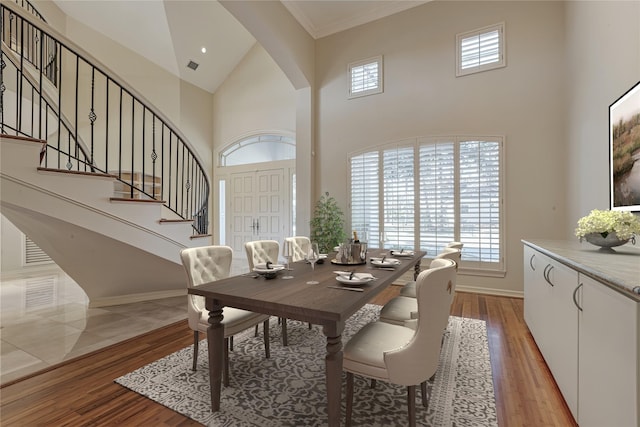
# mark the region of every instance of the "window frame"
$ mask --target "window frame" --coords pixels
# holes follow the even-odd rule
[[[505,23],[501,22],[496,24],[469,31],[462,33],[456,34],[456,77],[460,77],[495,69],[506,67],[506,38]],[[472,37],[485,35],[494,31],[498,31],[498,40],[499,44],[498,49],[499,60],[484,64],[480,63],[478,65],[465,68],[463,68],[462,47],[462,41]]]
[[[384,193],[383,176],[384,178],[383,161],[385,151],[410,146],[414,149],[414,164],[413,175],[414,197],[412,202],[414,207],[414,247],[423,247],[421,229],[423,225],[421,207],[421,185],[423,172],[420,168],[420,151],[422,146],[443,143],[454,143],[455,181],[453,192],[455,208],[454,219],[454,234],[451,240],[461,240],[460,181],[460,145],[465,142],[489,142],[498,143],[498,170],[497,174],[498,190],[498,237],[499,253],[497,261],[481,261],[464,259],[464,248],[462,261],[459,270],[461,274],[478,276],[501,277],[506,276],[505,217],[505,205],[504,201],[505,187],[504,175],[505,171],[505,137],[498,135],[470,136],[457,136],[420,137],[381,145],[348,154],[348,174],[349,220],[350,228],[354,230],[352,205],[353,199],[352,182],[354,178],[352,170],[352,159],[361,156],[370,155],[375,152],[378,158],[378,197],[372,199],[377,200],[378,224],[373,228],[379,235],[369,235],[370,245],[391,248],[385,242]],[[426,258],[433,258],[436,254],[430,250]],[[362,229],[356,231],[367,234]]]
[[[349,63],[347,69],[348,91],[348,99],[352,99],[375,94],[383,93],[384,69],[383,58],[382,54],[374,57],[369,58]],[[359,67],[365,66],[373,63],[377,64],[378,71],[377,82],[377,87],[370,89],[363,89],[362,91],[354,92],[353,79],[353,69]]]

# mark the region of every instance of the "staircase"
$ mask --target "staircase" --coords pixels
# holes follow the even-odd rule
[[[37,15],[9,0],[1,0],[2,38],[2,70],[0,204],[3,214],[42,249],[85,290],[92,307],[117,304],[185,294],[184,273],[178,256],[182,248],[209,244],[208,226],[209,180],[197,156],[181,133],[158,111],[99,62],[50,27]]]

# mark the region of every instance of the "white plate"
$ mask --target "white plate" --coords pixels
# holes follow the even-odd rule
[[[391,250],[391,255],[398,257],[410,257],[414,256],[414,251],[410,250],[396,251]]]
[[[257,264],[254,268],[254,272],[261,274],[270,273],[276,272],[284,269],[284,265],[274,264],[270,264],[270,268],[266,268],[266,264],[262,263],[261,264]]]
[[[349,275],[340,275],[336,277],[337,281],[344,284],[353,285],[362,285],[370,282],[375,279],[371,274],[367,273],[355,273],[351,279],[349,279]]]
[[[377,267],[392,267],[396,266],[400,264],[400,260],[392,258],[386,258],[385,257],[384,262],[382,258],[372,258],[371,263],[371,264]]]

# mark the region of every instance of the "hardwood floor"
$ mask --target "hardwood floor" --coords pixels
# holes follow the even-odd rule
[[[41,373],[6,385],[1,388],[0,424],[21,426],[46,425],[121,425],[186,426],[199,424],[114,383],[115,378],[191,344],[192,335],[185,320],[123,342],[63,364]],[[456,293],[451,315],[486,320],[499,425],[504,426],[572,426],[576,425],[555,384],[523,320],[523,300],[466,293]],[[400,287],[392,286],[371,302],[381,304],[398,293]]]

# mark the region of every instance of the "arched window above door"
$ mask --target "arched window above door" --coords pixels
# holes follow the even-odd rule
[[[220,166],[234,166],[246,164],[269,162],[281,160],[291,160],[296,158],[296,154],[295,139],[290,136],[271,134],[261,134],[244,138],[231,144],[221,151],[219,157]]]

